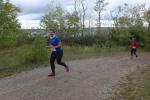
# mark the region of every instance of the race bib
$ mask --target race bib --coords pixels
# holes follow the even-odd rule
[[[54,48],[52,48],[52,51],[56,51],[56,49]]]

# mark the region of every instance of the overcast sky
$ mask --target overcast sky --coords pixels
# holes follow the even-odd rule
[[[50,0],[10,0],[11,4],[12,3],[21,9],[21,13],[18,14],[18,18],[20,23],[21,23],[22,28],[29,28],[33,27],[36,28],[40,26],[40,21],[46,12],[50,11],[49,10],[48,8],[49,8],[51,2],[53,2],[53,5],[57,5],[60,4],[65,10],[66,11],[70,12],[73,11],[73,6],[74,0],[52,0],[54,1]],[[122,5],[125,3],[132,5],[140,4],[145,3],[148,5],[150,5],[150,0],[107,0],[105,1],[109,3],[109,4],[106,9],[108,10],[103,13],[103,19],[106,20],[104,19],[109,19],[109,12],[117,7],[117,6]],[[95,14],[94,10],[93,10],[96,0],[85,0],[88,7],[88,9],[87,13],[95,18],[96,15]],[[105,22],[108,23],[110,22]]]

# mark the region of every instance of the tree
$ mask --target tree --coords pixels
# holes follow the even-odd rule
[[[145,33],[144,43],[144,47],[149,50],[150,50],[150,9],[145,9],[144,14],[144,18],[148,25],[148,29],[146,35]]]
[[[63,32],[62,31],[65,27],[65,16],[66,16],[64,11],[62,7],[59,5],[60,6],[56,6],[56,9],[54,13],[55,19],[58,23],[59,28],[58,26],[59,29],[59,32]]]
[[[73,12],[72,14],[70,13],[68,13],[66,17],[67,18],[67,22],[66,26],[67,24],[67,29],[68,33],[74,34],[74,36],[75,36],[79,35],[76,33],[79,33],[79,18],[77,14],[77,12]]]
[[[144,16],[148,24],[148,29],[150,32],[150,10],[149,10],[145,11],[145,12]]]
[[[81,4],[81,8],[83,9],[80,10],[81,16],[81,21],[82,25],[81,23],[82,27],[81,26],[82,30],[81,28],[82,35],[83,36],[85,29],[85,21],[86,15],[87,5],[85,5],[85,0],[80,0]]]
[[[109,3],[105,2],[105,0],[97,0],[96,3],[95,7],[94,8],[94,9],[97,13],[99,18],[98,19],[98,32],[100,32],[101,28],[101,15],[104,10],[105,12],[105,9],[108,4]]]
[[[92,15],[89,14],[88,17],[88,26],[89,24],[88,29],[89,33],[92,34],[92,28],[93,20],[91,19],[93,19]]]
[[[114,15],[115,15],[114,17],[112,13],[112,15],[115,23],[115,32],[118,34],[114,34],[114,38],[118,41],[122,42],[123,43],[127,43],[124,41],[129,41],[130,37],[135,37],[139,40],[142,41],[144,40],[144,36],[145,30],[143,16],[143,12],[145,8],[144,8],[145,6],[143,4],[139,5],[131,6],[127,4],[124,4],[124,6],[119,6],[116,10]]]
[[[51,28],[56,30],[58,32],[62,32],[62,31],[65,27],[65,16],[64,18],[65,14],[65,13],[62,7],[59,5],[60,6],[56,6],[56,8],[54,10],[50,9],[50,13],[49,11],[47,15],[46,13],[45,15],[41,21],[41,25],[42,27],[47,29]]]
[[[54,18],[53,13],[49,13],[47,14],[42,18],[41,23],[41,27],[45,28],[47,30],[51,28],[52,29],[58,30],[58,21],[57,23],[55,19],[54,21]]]
[[[114,21],[115,27],[118,28],[118,27],[123,28],[129,28],[134,26],[138,26],[142,27],[144,22],[143,20],[142,13],[144,9],[144,5],[143,4],[141,5],[137,5],[133,7],[128,5],[129,4],[123,4],[125,5],[121,7],[120,5],[116,10],[117,11],[112,11],[111,14],[112,18]],[[116,13],[115,14],[115,16],[113,16],[112,12]]]
[[[83,36],[85,29],[85,21],[86,17],[87,5],[85,4],[85,0],[74,0],[74,9],[79,18],[80,28],[81,32],[81,36]]]
[[[78,10],[78,6],[77,2],[79,1],[75,0],[74,1],[74,13],[75,11],[78,15],[78,11],[77,8]]]
[[[20,24],[18,22],[17,18],[17,14],[20,10],[8,1],[4,2],[3,0],[0,0],[0,42],[1,46],[8,46],[6,47],[10,46],[10,43],[13,44],[15,43],[16,33],[18,32],[20,28]]]

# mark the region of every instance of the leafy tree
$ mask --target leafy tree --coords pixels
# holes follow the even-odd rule
[[[0,45],[1,45],[0,47],[6,47],[13,46],[14,43],[15,45],[16,39],[16,33],[19,32],[20,27],[20,23],[19,25],[17,18],[17,14],[20,10],[12,4],[7,1],[7,2],[2,1],[4,0],[0,0]]]
[[[59,32],[62,32],[65,27],[65,13],[62,7],[60,6],[56,6],[56,9],[54,13],[55,19],[58,23],[59,28]]]
[[[146,20],[148,24],[148,28],[150,32],[150,10],[146,10],[148,11],[145,11],[144,17]]]
[[[101,15],[104,10],[107,10],[105,9],[108,4],[108,3],[104,1],[106,0],[97,0],[95,4],[96,4],[94,8],[94,9],[97,13],[98,15],[98,32],[100,32],[101,28]]]
[[[71,13],[73,14],[69,13],[67,14],[66,19],[67,17],[67,22],[66,27],[67,25],[67,33],[70,33],[76,36],[79,35],[76,33],[79,33],[79,18],[76,12]]]
[[[85,31],[85,22],[87,14],[86,15],[87,7],[87,3],[86,5],[85,0],[74,0],[74,10],[76,11],[72,12],[77,14],[75,15],[77,15],[79,19],[79,23],[80,27],[81,36],[83,36]]]
[[[41,21],[41,25],[42,27],[47,29],[47,31],[50,27],[51,28],[58,30],[58,22],[55,20],[54,19],[53,13],[49,13],[45,15]]]
[[[65,16],[64,18],[65,14],[63,8],[60,6],[56,6],[56,9],[54,10],[50,9],[50,11],[47,15],[46,13],[45,15],[41,21],[41,26],[47,29],[51,28],[56,30],[58,32],[62,32],[62,31],[65,27]]]
[[[142,14],[144,9],[144,5],[143,4],[141,5],[137,5],[133,7],[128,5],[129,4],[123,4],[125,5],[121,7],[121,6],[117,8],[118,13],[117,13],[116,17],[114,17],[115,26],[116,26],[115,30],[117,34],[113,35],[113,38],[117,40],[118,42],[119,40],[121,44],[126,43],[128,43],[124,41],[130,41],[128,40],[132,37],[136,37],[139,41],[140,39],[140,43],[144,41],[144,36],[145,30],[144,25],[143,14]]]

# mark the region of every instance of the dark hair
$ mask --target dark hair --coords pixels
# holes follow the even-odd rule
[[[53,33],[57,32],[53,29],[49,29],[49,31],[52,31]]]

